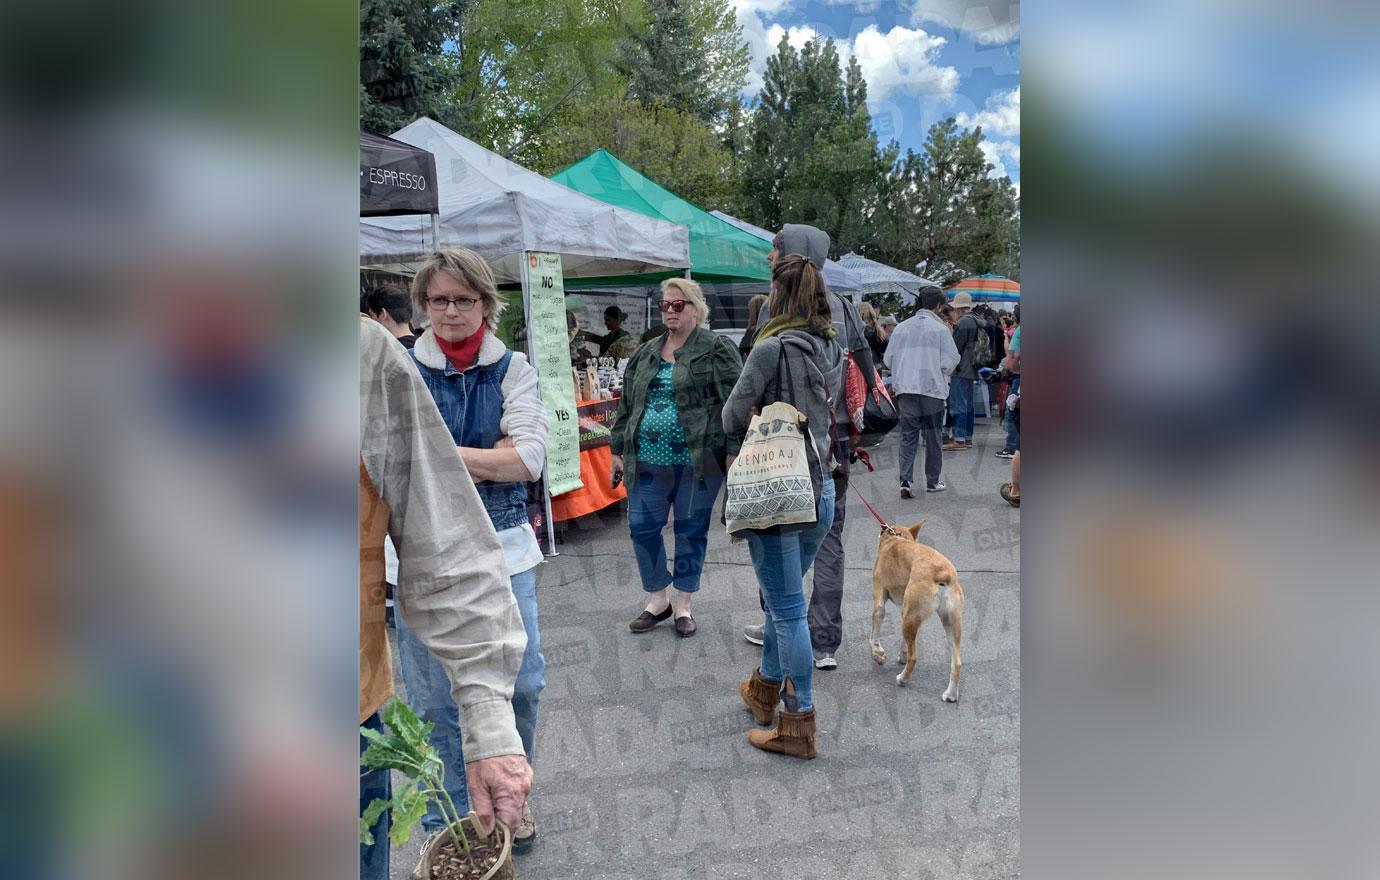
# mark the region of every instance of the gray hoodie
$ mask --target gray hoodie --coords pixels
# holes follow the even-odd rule
[[[732,437],[743,438],[750,420],[749,411],[754,407],[760,411],[769,403],[784,401],[792,404],[804,414],[824,472],[828,473],[833,465],[830,455],[831,403],[842,397],[846,354],[837,341],[820,337],[802,330],[788,330],[758,342],[753,346],[736,384],[723,408],[724,430]],[[780,357],[784,346],[784,364]],[[788,380],[782,370],[791,373]]]
[[[828,294],[836,337],[846,353],[850,353],[865,377],[871,377],[875,366],[871,346],[867,339],[864,326],[855,305],[836,292],[829,289]],[[773,241],[773,245],[783,254],[800,254],[810,260],[818,270],[823,270],[830,244],[830,236],[816,227],[803,224],[785,224]],[[836,418],[841,425],[849,419],[845,397],[841,393],[836,396]],[[848,437],[845,429],[840,435],[841,440]],[[767,318],[763,317],[759,322],[764,325]]]

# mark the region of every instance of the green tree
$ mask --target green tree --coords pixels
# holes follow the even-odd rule
[[[567,167],[595,150],[605,149],[654,181],[706,210],[729,207],[735,188],[731,155],[715,132],[697,118],[682,110],[657,105],[645,106],[629,99],[612,97],[585,106],[552,131],[536,170],[548,175]]]
[[[446,118],[454,75],[443,54],[446,43],[456,38],[468,0],[441,2],[434,0],[360,0],[360,123],[362,127],[388,134],[422,114]]]
[[[541,152],[541,139],[567,107],[621,92],[627,83],[608,63],[617,52],[626,13],[640,14],[642,0],[450,0],[363,0],[361,8],[361,125],[388,133],[425,114],[488,147],[526,164]]]
[[[866,104],[867,88],[857,61],[850,57],[846,71],[840,70],[840,59],[833,41],[811,40],[797,53],[784,38],[767,65],[763,87],[752,116],[748,148],[742,162],[743,196],[741,200],[750,220],[768,228],[779,228],[784,222],[801,222],[818,226],[830,234],[837,252],[865,249],[876,235],[872,225],[879,208],[889,155],[879,148]]]
[[[627,96],[646,106],[663,106],[682,112],[709,124],[720,124],[740,101],[738,96],[748,72],[748,52],[732,6],[724,0],[645,0],[644,15],[628,15],[625,34],[613,66],[627,79]]]
[[[923,260],[927,277],[944,283],[970,273],[990,271],[1015,277],[1019,270],[1019,212],[1009,178],[993,179],[981,149],[982,130],[961,130],[952,118],[933,125],[923,150],[902,155],[897,144],[879,145],[866,104],[867,87],[855,58],[842,70],[833,42],[812,40],[797,52],[784,38],[767,64],[763,87],[751,111],[746,138],[737,137],[740,192],[736,200],[746,219],[772,230],[787,222],[810,223],[830,233],[836,253],[854,250],[891,265],[910,269]]]
[[[952,117],[932,125],[921,154],[909,152],[902,165],[914,217],[916,259],[925,261],[925,276],[944,284],[971,273],[990,271],[1004,258],[1009,260],[1018,232],[1018,218],[1013,189],[1008,178],[993,180],[989,175],[992,168],[981,151],[981,127],[970,130],[960,129]]]
[[[636,15],[641,0],[471,0],[462,21],[462,38],[447,58],[455,77],[451,108],[462,133],[524,165],[538,161],[543,152],[543,139],[564,120],[564,114],[583,103],[623,92],[625,81],[609,64],[622,37],[622,18],[631,9]]]
[[[775,230],[781,227],[781,198],[782,184],[793,150],[787,138],[790,127],[793,85],[799,73],[799,56],[783,34],[775,54],[768,58],[761,88],[748,127],[747,148],[741,163],[742,194],[741,199],[745,219],[765,228]]]

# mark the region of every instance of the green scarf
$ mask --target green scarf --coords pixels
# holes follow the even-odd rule
[[[809,332],[809,322],[804,318],[792,316],[781,316],[776,318],[772,318],[757,331],[754,338],[754,343],[759,342],[777,334],[790,330],[804,330]],[[821,335],[825,338],[834,338],[837,334],[832,325]]]

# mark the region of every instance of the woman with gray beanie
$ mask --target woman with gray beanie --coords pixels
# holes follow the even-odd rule
[[[774,260],[772,288],[768,305],[771,318],[763,324],[740,377],[723,408],[723,426],[730,437],[741,441],[752,413],[780,400],[791,404],[805,415],[823,476],[819,489],[816,522],[802,530],[780,533],[750,532],[747,539],[764,604],[763,652],[760,665],[740,687],[740,695],[759,724],[770,724],[776,716],[778,699],[785,702],[773,729],[748,731],[749,742],[759,749],[805,758],[815,758],[816,746],[812,683],[814,665],[803,580],[834,520],[835,484],[829,477],[833,454],[832,434],[834,401],[842,394],[846,357],[832,325],[830,305],[820,273],[806,256],[793,252]]]

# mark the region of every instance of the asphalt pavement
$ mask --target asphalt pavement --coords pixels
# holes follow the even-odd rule
[[[890,608],[883,630],[888,666],[875,666],[869,652],[871,573],[880,527],[850,489],[847,507],[844,636],[836,670],[815,672],[819,758],[806,761],[758,752],[744,738],[753,723],[736,689],[761,656],[742,636],[743,626],[762,621],[746,543],[731,544],[717,523],[712,529],[702,588],[693,603],[699,633],[679,639],[668,622],[641,636],[626,628],[644,601],[622,512],[587,517],[566,530],[558,554],[539,568],[539,602],[548,685],[542,697],[532,801],[538,828],[537,843],[516,861],[522,879],[695,880],[910,880],[1013,877],[1019,874],[1020,586],[1020,514],[996,494],[1011,472],[1009,461],[993,456],[1005,437],[996,420],[978,419],[975,449],[944,454],[946,492],[899,498],[895,432],[873,453],[875,473],[854,465],[854,483],[888,521],[904,525],[926,520],[919,537],[954,560],[966,596],[961,694],[957,705],[940,701],[948,673],[947,643],[937,618],[926,622],[920,631],[921,660],[909,687],[895,685],[900,613]],[[410,877],[421,835],[393,854],[392,878]],[[917,488],[923,489],[923,461],[916,460]]]

